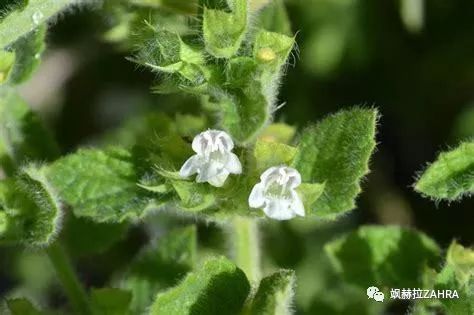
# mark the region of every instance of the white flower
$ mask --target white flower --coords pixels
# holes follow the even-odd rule
[[[267,169],[260,177],[261,182],[255,185],[249,197],[249,206],[253,208],[263,208],[264,213],[269,217],[278,220],[286,220],[291,219],[298,215],[305,216],[305,212],[303,204],[299,196],[294,189],[301,184],[301,176],[297,170],[286,166],[279,166]]]
[[[229,174],[240,174],[242,171],[242,166],[237,156],[231,152],[234,146],[233,142],[229,135],[225,132],[217,130],[208,130],[199,134],[193,139],[192,148],[196,153],[184,163],[180,170],[180,176],[185,178],[197,173],[196,182],[207,182],[216,187],[222,187]]]

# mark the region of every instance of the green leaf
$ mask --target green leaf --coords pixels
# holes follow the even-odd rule
[[[250,285],[242,270],[238,269],[234,264],[224,257],[209,259],[198,271],[191,273],[177,286],[158,295],[150,310],[150,315],[161,314],[174,314],[178,315],[193,314],[206,314],[211,315],[230,314],[238,314],[240,311],[250,291]]]
[[[102,289],[93,289],[91,293],[91,302],[94,315],[126,315],[130,314],[129,310],[129,306],[132,298],[132,296],[129,292],[119,289],[106,288]]]
[[[394,226],[364,226],[325,245],[325,250],[337,271],[345,281],[366,289],[371,286],[399,288],[410,287],[421,287],[422,275],[426,265],[436,266],[441,252],[435,242],[422,233]]]
[[[45,38],[47,29],[45,25],[41,25],[41,26],[17,40],[11,47],[11,50],[14,51],[16,56],[14,66],[10,77],[9,82],[13,84],[17,84],[27,81],[38,66],[40,62],[40,57],[45,49]]]
[[[3,221],[0,236],[1,243],[9,243],[20,244],[28,246],[44,246],[50,244],[56,237],[60,230],[62,214],[61,204],[54,190],[44,176],[44,169],[31,165],[22,169],[19,173],[17,178],[0,182],[0,220]]]
[[[297,149],[294,147],[285,144],[260,140],[257,140],[254,150],[254,154],[256,161],[256,166],[258,171],[262,172],[270,167],[285,164],[290,164],[297,153]]]
[[[38,160],[53,160],[58,156],[59,150],[50,133],[45,128],[37,116],[30,110],[26,104],[17,94],[12,88],[2,87],[0,90],[0,165],[7,174],[13,174],[17,167],[27,162]]]
[[[278,73],[281,69],[282,65],[285,64],[295,42],[294,38],[281,34],[262,30],[257,34],[254,45],[253,51],[254,57],[259,63],[263,65],[274,73]]]
[[[415,190],[425,195],[434,199],[457,200],[464,196],[468,196],[474,193],[474,142],[464,142],[454,149],[450,151],[441,153],[435,162],[430,165],[424,172],[415,184]]]
[[[8,307],[11,313],[11,315],[43,315],[45,314],[41,312],[36,309],[31,302],[25,299],[13,299],[7,301]]]
[[[8,81],[12,69],[15,61],[15,54],[11,52],[5,51],[0,50],[0,85]]]
[[[235,55],[239,49],[245,36],[247,29],[247,0],[236,0],[227,2],[232,5],[232,12],[228,12],[206,8],[204,8],[203,17],[203,32],[206,49],[210,54],[217,58],[229,58]]]
[[[436,290],[456,290],[459,297],[458,299],[440,299],[448,314],[474,314],[474,251],[463,247],[455,242],[453,242],[449,248],[447,253],[447,257],[445,266],[437,276],[434,288]]]
[[[33,30],[72,4],[80,3],[82,0],[29,0],[27,5],[23,8],[12,12],[1,20],[0,21],[0,48],[4,48],[8,45],[16,41],[17,39]]]
[[[373,109],[354,108],[350,110],[344,110],[326,118],[316,125],[305,130],[302,134],[299,142],[297,155],[294,160],[293,165],[301,174],[304,183],[325,182],[325,188],[324,193],[312,207],[311,213],[320,217],[333,218],[355,208],[355,199],[361,190],[360,181],[369,172],[368,165],[370,157],[375,147],[375,136],[378,113]]]
[[[261,281],[252,303],[250,314],[261,315],[287,315],[293,313],[291,307],[292,307],[295,281],[295,273],[291,270],[281,270],[277,272],[261,280]]]
[[[195,267],[197,258],[197,232],[194,226],[187,227],[173,230],[160,239],[143,250],[132,264],[121,282],[121,287],[132,292],[133,297],[131,304],[131,309],[138,314],[142,314],[145,309],[149,307],[158,291],[174,285],[191,270]]]
[[[439,299],[444,308],[447,314],[470,314],[474,313],[474,251],[469,248],[465,248],[461,245],[453,241],[446,254],[446,262],[443,268],[436,277],[434,285],[434,290],[455,290],[459,297],[456,299]]]
[[[140,176],[138,172],[135,157],[129,152],[120,148],[110,148],[106,150],[82,149],[75,153],[62,158],[51,164],[46,171],[46,176],[64,201],[72,206],[74,214],[79,217],[87,217],[96,222],[118,223],[139,218],[143,216],[153,201],[149,194],[137,185]]]

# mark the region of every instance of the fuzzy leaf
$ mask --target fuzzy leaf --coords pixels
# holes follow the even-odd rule
[[[135,261],[131,265],[124,278],[121,283],[121,287],[132,292],[133,297],[131,304],[131,309],[136,313],[141,314],[153,301],[154,296],[162,289],[175,285],[185,274],[193,269],[196,263],[197,257],[197,235],[195,226],[177,229],[170,232],[140,253]]]
[[[38,66],[40,62],[40,57],[45,49],[45,38],[47,29],[45,25],[41,25],[41,26],[17,40],[11,47],[11,50],[14,51],[16,56],[14,66],[10,77],[9,82],[13,84],[17,84],[27,81]]]
[[[285,35],[262,30],[257,34],[253,50],[254,57],[259,63],[264,65],[275,73],[280,71],[282,65],[285,64],[295,42],[293,37],[290,37]]]
[[[0,165],[7,174],[12,174],[18,166],[33,160],[53,160],[59,154],[59,150],[50,133],[46,130],[37,116],[31,111],[23,100],[10,88],[4,87],[0,89]]]
[[[92,290],[91,297],[91,302],[94,315],[126,315],[130,314],[129,307],[132,297],[129,292],[118,289],[104,288],[106,289],[96,289]]]
[[[305,209],[312,209],[313,204],[320,198],[324,191],[325,187],[325,183],[302,183],[301,185],[296,188],[297,192],[301,196]]]
[[[102,222],[117,223],[141,217],[146,213],[147,207],[151,204],[152,200],[146,191],[142,189],[137,185],[139,178],[135,157],[129,152],[120,148],[110,148],[106,150],[82,149],[75,153],[57,160],[48,167],[46,173],[49,180],[64,201],[71,205],[76,216],[81,217],[87,217],[96,222]]]
[[[33,166],[29,166],[21,170],[17,178],[0,182],[0,221],[0,225],[4,226],[0,230],[0,241],[3,243],[9,243],[20,244],[28,246],[44,246],[50,244],[55,238],[59,231],[61,223],[62,211],[60,202],[55,192],[46,179],[44,175],[44,169]]]
[[[285,164],[291,164],[291,162],[297,153],[297,148],[285,144],[274,142],[270,142],[261,140],[257,140],[255,145],[254,154],[257,164],[257,168],[260,172],[264,171],[270,167]]]
[[[429,166],[415,184],[415,190],[427,196],[435,199],[456,200],[466,195],[470,195],[474,193],[474,142],[464,142],[452,151],[441,153],[435,162]]]
[[[225,257],[209,259],[203,267],[194,272],[189,274],[179,285],[158,295],[150,310],[150,315],[165,314],[174,314],[178,315],[195,314],[206,314],[211,315],[228,314],[230,315],[239,313],[250,291],[250,285],[244,273]]]
[[[271,0],[263,9],[259,15],[258,20],[261,27],[269,31],[270,31],[287,35],[291,35],[291,23],[289,19],[288,14],[286,10],[285,5],[283,0]],[[252,1],[257,3],[260,1]]]
[[[13,299],[7,301],[8,307],[11,313],[11,315],[43,315],[45,314],[41,312],[36,309],[31,302],[26,299]]]
[[[293,301],[295,278],[295,273],[291,270],[281,270],[261,280],[259,287],[252,303],[250,314],[259,315],[287,315],[292,314],[291,305]]]
[[[1,20],[0,21],[0,48],[4,48],[8,45],[16,41],[17,39],[33,30],[64,9],[73,4],[82,2],[79,0],[29,0],[27,5],[20,9],[12,12]]]
[[[375,147],[375,133],[378,114],[376,110],[370,109],[355,108],[350,110],[344,110],[323,120],[315,126],[307,129],[302,134],[298,147],[298,152],[292,166],[301,173],[303,182],[325,182],[325,188],[324,193],[312,207],[311,213],[321,217],[335,217],[355,208],[355,199],[361,190],[360,181],[369,172],[368,165],[370,157]]]
[[[440,250],[434,241],[423,234],[415,231],[394,226],[364,226],[325,245],[325,250],[337,270],[345,281],[366,288],[372,286],[400,288],[407,287],[421,287],[422,274],[426,265],[436,265],[440,254]]]
[[[201,211],[207,209],[211,207],[215,204],[215,197],[213,193],[208,189],[207,185],[205,186],[199,183],[189,181],[179,180],[172,180],[171,182],[174,189],[179,197],[180,201],[179,207],[187,211]]]
[[[222,10],[216,10],[207,8],[204,8],[203,17],[203,32],[206,49],[210,54],[217,58],[229,58],[235,55],[240,47],[247,30],[247,0],[234,0],[232,7],[232,12],[226,12]]]

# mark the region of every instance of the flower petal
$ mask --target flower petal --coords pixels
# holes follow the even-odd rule
[[[264,213],[269,217],[276,220],[288,220],[293,218],[297,215],[292,209],[292,204],[290,200],[282,199],[268,199],[264,208],[263,209]]]
[[[221,142],[224,148],[227,152],[229,152],[234,148],[234,144],[230,136],[226,132],[222,131],[217,131],[218,133],[216,136],[216,140]]]
[[[262,173],[260,177],[262,183],[266,184],[268,182],[269,178],[275,175],[276,174],[278,174],[278,171],[279,167],[275,166],[269,168]]]
[[[295,169],[290,167],[285,167],[285,170],[287,174],[290,178],[288,184],[291,188],[295,188],[301,184],[301,182],[302,182],[300,173]]]
[[[224,184],[229,174],[229,172],[225,170],[222,171],[222,172],[215,176],[208,179],[207,182],[211,185],[217,187],[222,187]]]
[[[249,206],[252,208],[258,208],[262,207],[265,203],[265,198],[263,194],[264,192],[264,185],[261,183],[257,183],[253,188],[250,194],[249,199]]]
[[[227,162],[225,167],[227,170],[228,171],[233,174],[241,174],[242,172],[242,166],[239,159],[237,155],[233,153],[228,153],[227,158]]]
[[[200,155],[203,154],[204,150],[205,147],[207,143],[205,138],[204,135],[205,132],[201,132],[201,133],[195,136],[192,142],[192,148],[196,153]]]
[[[179,172],[180,176],[185,178],[190,176],[196,173],[198,169],[199,165],[199,158],[197,155],[193,155],[184,163]]]

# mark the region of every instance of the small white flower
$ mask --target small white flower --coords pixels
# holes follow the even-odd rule
[[[291,219],[298,215],[305,216],[304,206],[299,196],[294,189],[301,184],[301,176],[297,170],[286,166],[279,166],[267,169],[260,177],[261,182],[255,185],[249,197],[249,206],[253,208],[263,208],[264,213],[269,217],[278,220],[286,220]]]
[[[232,151],[234,144],[230,136],[225,132],[217,130],[208,130],[199,134],[193,139],[192,148],[196,153],[184,163],[180,170],[180,176],[185,178],[197,173],[196,182],[207,182],[216,187],[222,187],[229,174],[240,174],[242,171],[242,167],[238,158]]]

